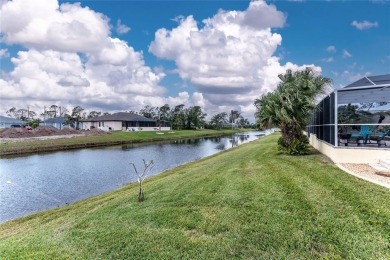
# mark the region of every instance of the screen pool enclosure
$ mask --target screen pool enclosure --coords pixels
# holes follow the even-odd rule
[[[367,76],[343,88],[335,90],[323,99],[319,104],[317,109],[313,111],[312,115],[307,128],[308,135],[314,134],[321,140],[336,147],[341,145],[346,146],[349,144],[363,147],[373,144],[382,147],[390,148],[390,142],[386,142],[390,135],[390,74],[375,76]]]

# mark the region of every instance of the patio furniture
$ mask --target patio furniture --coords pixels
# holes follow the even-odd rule
[[[343,145],[348,146],[348,142],[352,135],[353,134],[347,133],[340,133],[339,135],[339,139],[340,143],[345,144]]]
[[[351,139],[352,138],[357,140],[358,145],[360,144],[359,141],[363,140],[363,143],[366,144],[368,140],[369,136],[373,134],[373,132],[369,130],[369,126],[367,125],[362,125],[360,129],[360,131],[358,135],[352,135]]]
[[[370,141],[375,141],[378,145],[379,148],[383,143],[386,147],[387,145],[384,139],[386,135],[387,136],[390,136],[390,129],[388,129],[388,131],[384,133],[374,133],[370,135],[369,134],[367,139],[370,144],[372,142]]]

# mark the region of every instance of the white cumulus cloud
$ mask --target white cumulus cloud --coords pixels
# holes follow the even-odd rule
[[[279,58],[273,55],[280,44],[281,46],[282,38],[280,34],[272,32],[272,28],[279,28],[284,26],[287,17],[274,6],[262,1],[252,1],[246,11],[229,11],[221,10],[212,17],[202,21],[202,28],[193,16],[175,18],[179,25],[172,29],[162,28],[156,31],[154,41],[150,44],[149,51],[158,57],[174,61],[177,66],[177,70],[180,77],[191,82],[206,101],[205,104],[211,109],[217,111],[219,106],[221,109],[231,106],[237,107],[241,110],[253,115],[254,109],[253,103],[256,98],[269,91],[275,89],[279,81],[278,75],[289,69],[298,69],[303,67],[290,63],[282,65]],[[309,65],[317,70],[321,68]]]
[[[78,4],[58,4],[57,0],[44,0],[40,1],[36,0],[27,1],[19,0],[15,0],[6,3],[1,7],[0,14],[2,21],[1,32],[4,36],[3,39],[6,44],[19,44],[28,48],[43,49],[49,49],[72,52],[82,52],[95,51],[100,49],[109,35],[109,29],[108,18],[102,14],[94,12],[87,7],[83,8]]]
[[[124,34],[130,31],[131,29],[131,28],[123,24],[122,24],[120,19],[117,20],[116,29],[117,33],[122,34]]]
[[[281,43],[281,35],[271,32],[270,25],[279,27],[283,25],[285,20],[284,15],[273,6],[269,6],[261,1],[252,2],[246,11],[225,11],[221,10],[213,17],[203,21],[204,27],[199,29],[192,15],[181,19],[179,25],[170,31],[164,28],[158,30],[155,35],[155,39],[151,44],[149,50],[158,57],[175,60],[181,78],[189,80],[204,92],[217,93],[223,92],[232,93],[241,93],[245,88],[247,92],[263,84],[263,80],[261,77],[262,69],[268,66],[272,66],[278,62],[272,55]]]
[[[163,72],[155,72],[145,64],[142,53],[135,50],[124,41],[117,38],[112,38],[109,23],[109,19],[105,16],[79,4],[70,4],[66,3],[59,5],[56,0],[15,0],[1,4],[0,15],[2,20],[1,31],[4,43],[9,45],[18,44],[24,46],[27,50],[18,52],[16,57],[10,58],[15,67],[9,72],[4,72],[4,77],[0,81],[1,98],[2,100],[0,110],[4,111],[13,106],[20,107],[20,104],[33,103],[31,107],[41,107],[55,103],[65,106],[80,105],[86,107],[95,107],[101,110],[123,110],[132,107],[140,108],[141,103],[137,103],[136,96],[145,98],[157,96],[162,96],[166,90],[158,84],[165,75]],[[6,49],[2,49],[0,53],[4,56],[8,53]],[[123,33],[125,28],[120,26]],[[118,25],[122,25],[118,19]]]

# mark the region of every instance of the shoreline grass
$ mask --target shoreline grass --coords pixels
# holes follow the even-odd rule
[[[158,134],[154,131],[142,132],[132,132],[114,131],[109,134],[94,136],[77,136],[70,138],[65,137],[56,139],[49,139],[45,140],[31,139],[20,141],[5,141],[0,139],[0,156],[33,153],[55,151],[92,147],[107,146],[125,144],[176,140],[188,138],[195,138],[215,136],[230,134],[237,132],[247,131],[251,131],[251,129],[225,129],[223,130],[197,130],[161,131],[165,134]]]
[[[345,259],[390,259],[390,190],[356,178],[340,170],[324,156],[318,153],[300,157],[277,155],[276,141],[279,135],[273,134],[195,162],[188,163],[145,180],[144,187],[146,201],[137,203],[137,184],[132,184],[118,190],[64,207],[35,214],[0,224],[0,259],[26,258],[31,259],[87,259],[106,258],[125,259],[208,259],[212,258],[227,259],[237,258],[252,259]]]

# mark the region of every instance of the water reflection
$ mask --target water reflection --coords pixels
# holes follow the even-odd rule
[[[0,159],[0,222],[39,211],[60,206],[110,191],[136,180],[135,172],[133,173],[129,163],[134,162],[137,167],[142,167],[142,159],[149,160],[154,160],[155,164],[150,176],[179,165],[205,157],[249,141],[257,139],[259,132],[244,133],[227,137],[220,137],[180,140],[169,142],[150,144],[131,144],[100,148],[93,148],[49,153],[8,157]]]
[[[218,144],[215,148],[218,150],[223,151],[221,150],[226,150],[226,147],[224,143],[220,143],[222,144]]]

